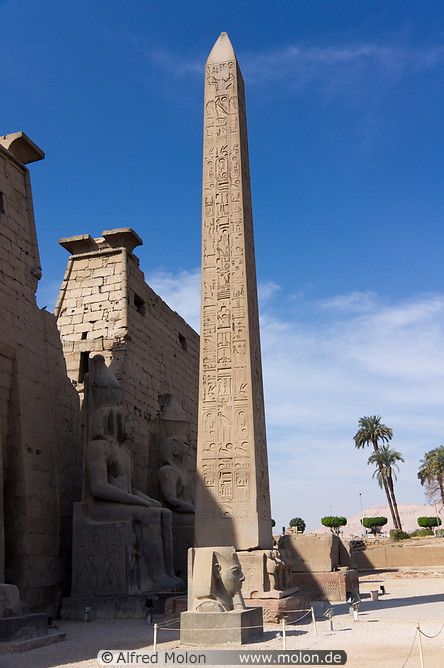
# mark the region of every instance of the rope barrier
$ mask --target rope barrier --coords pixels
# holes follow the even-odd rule
[[[433,639],[439,636],[443,630],[444,628],[444,623],[441,628],[437,634],[432,636],[425,633],[418,627],[418,629],[421,634],[422,635],[426,637],[426,638]]]
[[[287,620],[287,624],[291,624],[296,623],[300,621],[306,617],[311,613],[311,610],[306,611],[301,617],[291,620]]]
[[[165,625],[168,626],[179,621],[180,621],[180,617],[178,617],[171,620],[168,622],[164,622]],[[160,628],[159,626],[158,628]]]
[[[416,627],[415,632],[413,638],[413,640],[408,654],[407,657],[401,667],[401,668],[405,668],[406,665],[412,653],[416,638],[417,632],[418,629]]]

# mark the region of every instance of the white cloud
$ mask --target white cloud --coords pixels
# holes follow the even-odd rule
[[[253,51],[237,53],[246,80],[250,83],[266,83],[272,80],[275,85],[277,80],[286,81],[297,89],[313,83],[327,91],[349,85],[352,80],[364,86],[363,73],[373,70],[388,78],[396,79],[411,71],[423,71],[434,67],[444,60],[444,47],[440,44],[424,47],[395,46],[367,43],[344,44],[313,46],[302,44],[294,44],[272,51]],[[201,76],[207,54],[202,52],[191,58],[175,52],[149,46],[132,34],[128,41],[134,49],[157,69],[163,70],[173,77]]]
[[[163,270],[156,270],[147,275],[147,281],[151,288],[162,297],[171,308],[176,311],[197,331],[199,331],[200,315],[200,271],[197,269],[189,271],[182,271],[178,274],[174,274]]]
[[[383,503],[384,499],[366,464],[369,452],[356,451],[352,440],[360,416],[379,413],[394,430],[393,446],[402,452],[407,462],[401,466],[397,485],[399,501],[403,503],[423,503],[425,498],[416,476],[418,464],[425,451],[443,441],[444,335],[444,294],[418,295],[406,300],[390,303],[374,294],[353,292],[348,295],[335,295],[319,302],[304,301],[293,317],[290,309],[278,309],[287,298],[274,284],[267,283],[259,285],[259,291],[265,299],[261,299],[261,333],[270,467],[274,516],[279,527],[295,515],[303,516],[313,528],[317,528],[320,516],[333,512],[351,516],[359,511],[359,492],[363,493],[364,505]],[[150,284],[175,309],[194,324],[198,321],[200,280],[196,270],[175,275],[157,271],[149,279]],[[284,311],[285,317],[276,314]]]

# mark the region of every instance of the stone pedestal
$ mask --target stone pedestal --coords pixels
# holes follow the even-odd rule
[[[194,545],[194,533],[195,515],[192,513],[185,513],[173,512],[172,525],[174,552],[173,558],[174,562],[174,574],[186,582],[187,576],[187,568],[188,550]]]
[[[64,639],[66,635],[63,631],[56,632],[48,630],[48,615],[43,613],[33,613],[25,614],[20,599],[18,589],[14,585],[0,584],[0,654],[22,651],[53,643]]]
[[[0,620],[0,642],[15,640],[21,640],[32,637],[46,635],[48,631],[48,617],[46,614],[36,613],[16,616],[5,617]]]
[[[154,599],[154,595],[145,594],[147,595],[95,596],[73,596],[62,600],[61,618],[66,620],[85,621],[85,608],[90,608],[90,619],[138,619],[145,618],[148,613],[148,604]]]
[[[216,612],[210,613],[189,611],[181,613],[180,634],[180,645],[195,645],[201,647],[213,647],[224,644],[231,643],[242,645],[250,642],[254,638],[263,634],[263,622],[262,609],[257,607],[225,612]]]
[[[332,534],[303,534],[294,532],[290,532],[279,539],[279,550],[283,550],[291,562],[293,572],[323,572],[334,571],[340,564],[340,538]]]
[[[358,571],[350,569],[333,572],[293,573],[292,579],[292,583],[300,588],[300,594],[304,602],[303,608],[313,600],[326,600],[330,602],[345,602],[349,592],[359,593],[359,588]]]
[[[271,573],[267,572],[267,556],[271,552],[266,550],[255,550],[251,551],[238,551],[237,553],[245,579],[242,586],[242,592],[247,605],[259,606],[262,608],[264,621],[271,623],[278,623],[287,612],[303,607],[298,586],[289,586],[282,588],[275,588],[280,586],[279,578],[274,577]]]
[[[74,503],[73,558],[72,595],[62,600],[60,618],[83,621],[85,617],[85,607],[91,608],[91,619],[134,619],[146,617],[149,608],[163,612],[163,601],[175,593],[171,591],[148,590],[143,592],[137,590],[139,571],[143,566],[141,556],[134,548],[135,539],[132,521],[121,521],[99,522],[91,520],[88,513],[88,503]]]
[[[307,607],[305,600],[304,600],[299,593],[295,593],[283,597],[265,598],[259,598],[245,599],[246,606],[258,606],[262,608],[263,614],[263,619],[264,623],[273,623],[278,624],[284,616],[289,618],[296,617],[297,613],[291,614],[296,610],[300,610]],[[293,589],[299,592],[299,587]]]

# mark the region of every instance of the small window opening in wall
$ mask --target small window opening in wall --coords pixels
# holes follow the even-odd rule
[[[82,331],[81,338],[83,340],[85,340],[87,337],[87,333],[85,330],[83,333]]]
[[[187,338],[180,333],[178,335],[180,344],[183,350],[186,351],[187,351]]]
[[[4,196],[2,192],[0,192],[0,214],[3,213],[5,213],[5,207]]]
[[[79,369],[78,382],[83,384],[85,376],[89,369],[89,358],[90,352],[84,351],[85,352],[81,352],[80,357]]]
[[[136,308],[136,310],[142,315],[146,314],[145,313],[145,304],[144,300],[135,293],[134,294],[134,304]]]

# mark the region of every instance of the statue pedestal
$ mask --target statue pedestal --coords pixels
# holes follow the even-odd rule
[[[94,521],[89,516],[87,502],[74,503],[73,516],[73,567],[71,597],[62,599],[61,619],[85,621],[85,608],[91,608],[91,619],[134,619],[146,617],[150,608],[162,612],[165,599],[174,595],[174,591],[160,591],[157,587],[140,591],[140,575],[143,565],[140,553],[135,548],[135,535],[132,521]]]
[[[187,567],[188,551],[194,544],[194,533],[195,517],[194,513],[185,513],[173,512],[172,517],[172,528],[174,552],[173,558],[174,562],[174,574],[186,582],[187,578]]]
[[[66,634],[60,631],[55,632],[48,629],[48,615],[43,613],[24,613],[17,587],[13,585],[0,584],[0,654],[12,653],[46,645],[65,639]]]
[[[201,647],[212,647],[229,643],[240,645],[248,643],[254,638],[263,634],[263,624],[262,609],[257,607],[225,612],[199,612],[189,611],[181,613],[180,630],[180,645],[195,645]]]
[[[279,623],[284,615],[291,615],[291,611],[301,609],[306,606],[299,592],[300,587],[295,585],[277,589],[274,579],[267,571],[267,555],[271,550],[255,550],[251,551],[238,551],[237,553],[245,579],[242,587],[242,591],[246,604],[252,606],[260,606],[263,611],[263,620],[269,623]]]

